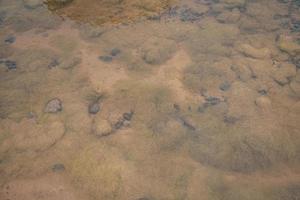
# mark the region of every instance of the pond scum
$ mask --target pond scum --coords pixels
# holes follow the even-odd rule
[[[300,200],[300,0],[266,0],[262,1],[248,0],[0,0],[0,200],[220,200]]]

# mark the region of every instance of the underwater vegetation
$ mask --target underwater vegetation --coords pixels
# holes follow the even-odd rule
[[[54,11],[63,16],[66,16],[70,18],[81,22],[85,22],[93,24],[107,24],[111,23],[115,24],[132,22],[141,18],[142,17],[149,17],[154,16],[158,14],[164,10],[170,7],[176,0],[147,0],[143,1],[137,0],[62,0],[64,1],[56,0],[49,0],[45,2],[48,5],[49,9]]]

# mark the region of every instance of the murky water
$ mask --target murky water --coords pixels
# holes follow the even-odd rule
[[[300,200],[300,0],[106,0],[0,0],[0,200],[184,200]]]

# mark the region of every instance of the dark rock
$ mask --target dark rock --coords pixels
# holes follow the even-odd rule
[[[99,59],[104,62],[110,62],[114,59],[110,56],[99,56]]]
[[[49,63],[48,68],[51,69],[56,67],[60,64],[58,60],[54,59]]]
[[[227,82],[224,82],[219,86],[220,90],[225,91],[229,90],[231,86],[229,82],[225,81]]]
[[[300,32],[300,20],[292,20],[291,25],[291,31],[294,32]]]
[[[180,17],[181,21],[188,22],[193,22],[199,20],[202,16],[204,14],[199,13],[195,11],[190,8],[187,8],[183,10],[180,13]]]
[[[238,118],[231,116],[225,116],[224,118],[224,122],[228,124],[235,124],[238,120]]]
[[[219,104],[221,101],[222,100],[217,97],[206,97],[205,100],[206,100],[205,105],[209,106],[213,106]]]
[[[132,111],[130,112],[124,113],[123,115],[123,119],[130,121],[132,118],[134,113]]]
[[[262,95],[267,95],[267,91],[263,89],[259,90],[258,89],[258,93]]]
[[[121,50],[117,48],[115,48],[111,50],[110,55],[112,56],[116,56],[120,54],[121,52]]]
[[[202,112],[201,113],[205,112],[205,111],[209,106],[213,106],[217,105],[221,103],[221,99],[220,99],[217,97],[205,97],[205,101],[207,101],[202,105],[198,107],[198,112]]]
[[[88,107],[88,112],[91,114],[97,114],[100,110],[100,106],[98,102],[93,102],[95,103],[91,103]]]
[[[55,164],[52,166],[52,171],[55,172],[61,172],[65,170],[65,166],[63,164],[59,163]]]
[[[62,101],[60,99],[56,98],[55,98],[51,100],[46,104],[45,110],[44,108],[44,112],[49,113],[56,113],[62,111],[63,107],[62,106]]]
[[[130,121],[131,121],[134,114],[134,113],[135,112],[132,111],[124,113],[120,119],[114,124],[113,128],[116,130],[121,129],[123,127],[129,126],[130,125]]]
[[[123,127],[124,123],[124,119],[122,119],[124,118],[120,119],[117,121],[118,122],[114,124],[114,128],[117,129],[121,129]]]
[[[184,118],[182,116],[181,121],[183,126],[190,130],[195,131],[196,129],[196,127],[192,121]]]
[[[7,60],[3,62],[7,68],[9,70],[13,70],[17,68],[17,63],[15,61]]]
[[[4,41],[5,43],[10,44],[14,43],[16,39],[16,37],[14,36],[8,36]]]

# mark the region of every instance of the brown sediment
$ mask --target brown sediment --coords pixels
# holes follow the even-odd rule
[[[59,15],[64,16],[79,22],[101,25],[102,24],[116,24],[132,22],[143,17],[149,17],[154,16],[166,9],[170,7],[176,0],[148,0],[144,1],[134,0],[71,0],[62,2],[54,0],[48,0],[46,4],[47,4],[49,9],[53,11]]]

